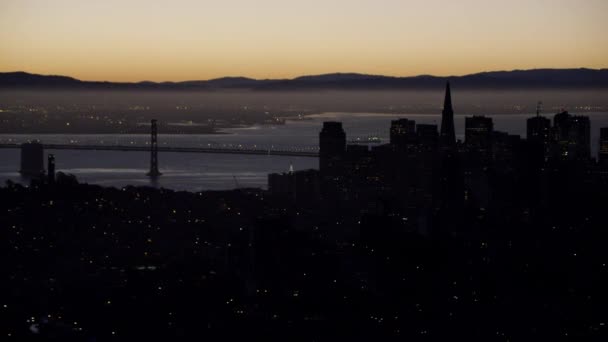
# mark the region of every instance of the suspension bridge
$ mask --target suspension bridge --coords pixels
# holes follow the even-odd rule
[[[204,147],[179,147],[157,146],[158,152],[185,153],[235,154],[250,155],[262,155],[318,158],[318,152],[312,151],[302,151],[294,149],[269,149],[242,147],[237,148],[231,147],[212,146]],[[146,152],[150,152],[151,146],[145,146],[109,145],[90,145],[68,144],[42,144],[44,149],[57,150],[83,150],[106,151]],[[22,146],[19,144],[8,144],[0,144],[0,148],[13,148],[17,149]]]
[[[108,151],[143,152],[150,152],[150,170],[147,175],[153,178],[160,176],[158,161],[158,153],[196,153],[221,154],[257,155],[318,158],[319,154],[318,149],[286,148],[263,148],[255,146],[251,147],[240,145],[221,146],[208,144],[207,146],[189,147],[167,146],[159,146],[157,139],[157,120],[151,120],[150,145],[118,145],[65,143],[61,144],[45,144],[38,142],[39,145],[38,150],[75,150]],[[376,135],[362,139],[358,139],[348,142],[352,144],[377,144],[382,142]],[[22,161],[24,157],[24,151],[22,144],[14,143],[0,143],[0,149],[22,149]],[[42,152],[40,152],[33,158],[42,158]]]

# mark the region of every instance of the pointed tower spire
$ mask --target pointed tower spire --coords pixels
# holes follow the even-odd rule
[[[440,137],[440,141],[441,147],[446,148],[450,148],[454,146],[456,142],[455,136],[454,119],[454,114],[452,106],[451,93],[450,85],[449,80],[446,85],[446,89],[444,103],[444,107],[442,113],[441,132]]]
[[[448,110],[448,108],[451,112],[452,108],[451,91],[450,83],[449,80],[446,84],[446,89],[444,103],[444,110]]]

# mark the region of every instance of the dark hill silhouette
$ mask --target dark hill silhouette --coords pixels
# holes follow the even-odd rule
[[[485,72],[461,76],[453,76],[443,77],[428,75],[409,77],[397,77],[351,73],[337,73],[297,77],[292,79],[273,79],[259,80],[242,77],[227,77],[208,80],[198,80],[179,82],[154,82],[146,81],[134,83],[83,81],[64,76],[30,74],[25,72],[16,72],[0,73],[0,89],[71,89],[94,90],[98,89],[131,90],[215,90],[228,89],[269,90],[277,91],[284,90],[325,90],[329,89],[346,90],[422,89],[440,89],[448,79],[456,83],[461,88],[478,89],[483,88],[500,89],[553,88],[608,88],[608,69],[541,69]]]

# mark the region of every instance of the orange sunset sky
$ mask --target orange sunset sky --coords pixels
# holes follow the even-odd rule
[[[15,71],[66,75],[86,80],[137,81],[177,81],[232,76],[244,76],[258,78],[280,78],[334,72],[354,72],[403,76],[423,74],[458,75],[482,71],[539,68],[608,68],[608,0],[466,0],[454,1],[432,0],[311,0],[303,1],[279,0],[146,0],[0,0],[0,72]]]

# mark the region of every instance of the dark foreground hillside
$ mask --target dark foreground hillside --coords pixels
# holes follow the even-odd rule
[[[272,340],[283,341],[356,340],[442,340],[464,337],[482,340],[549,340],[597,338],[606,334],[608,327],[608,266],[606,196],[605,185],[575,189],[565,186],[544,204],[524,213],[515,202],[497,209],[466,209],[462,223],[473,233],[462,236],[417,234],[406,218],[380,212],[356,214],[325,209],[320,205],[297,206],[283,198],[273,198],[260,190],[193,193],[130,187],[118,189],[79,184],[66,177],[53,185],[23,186],[12,184],[0,189],[1,255],[0,333],[3,340],[63,341],[150,340]]]

